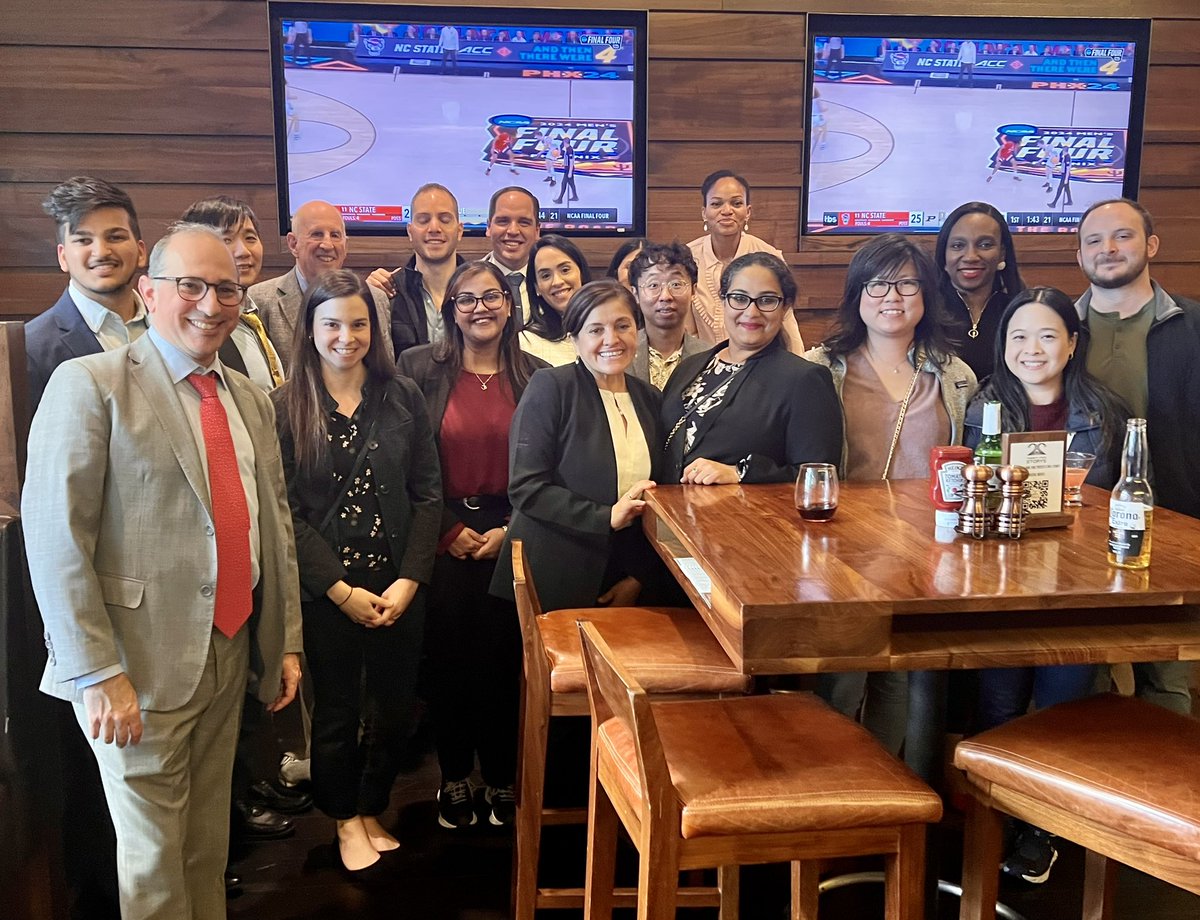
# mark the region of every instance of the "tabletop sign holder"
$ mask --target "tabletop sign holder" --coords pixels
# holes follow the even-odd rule
[[[1063,505],[1067,435],[1066,431],[1042,431],[1038,432],[1003,433],[1001,446],[1003,465],[1020,465],[1030,471],[1025,484],[1025,529],[1037,529],[1070,526],[1076,518],[1072,512],[1064,510]]]

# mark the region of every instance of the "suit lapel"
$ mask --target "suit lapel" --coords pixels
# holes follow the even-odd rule
[[[300,307],[303,298],[295,268],[283,276],[278,287],[279,298],[281,312],[287,325],[287,342],[293,340]]]
[[[62,343],[74,358],[99,353],[103,350],[98,341],[84,320],[70,295],[68,290],[64,290],[63,294],[53,308],[55,315],[55,321],[62,335]]]
[[[225,339],[217,353],[223,365],[248,376],[248,372],[244,360],[233,339],[232,334]]]
[[[149,336],[145,334],[129,347],[130,376],[145,398],[146,404],[158,420],[187,480],[205,507],[211,512],[209,487],[192,430],[179,406],[178,396],[172,383],[166,366]]]

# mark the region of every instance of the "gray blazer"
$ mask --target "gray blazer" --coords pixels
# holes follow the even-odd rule
[[[29,465],[21,506],[29,568],[45,627],[49,658],[40,689],[61,699],[77,700],[74,679],[120,663],[137,691],[140,708],[170,712],[192,698],[205,666],[213,625],[216,548],[208,486],[197,446],[163,360],[149,335],[128,346],[62,364],[51,378],[29,436]],[[299,592],[293,535],[270,399],[246,378],[232,371],[225,377],[254,447],[261,545],[260,575],[251,622],[251,690],[266,704],[278,697],[283,653],[302,651]]]
[[[629,371],[631,375],[650,384],[649,353],[648,339],[644,329],[638,331],[638,345],[632,365]],[[710,347],[698,338],[685,333],[681,350],[681,360],[685,359],[691,355],[705,351]]]
[[[257,307],[268,337],[278,353],[285,370],[290,367],[295,330],[304,296],[294,267],[283,276],[256,283],[249,288],[248,295]],[[382,339],[388,354],[393,354],[391,334],[391,305],[385,294],[376,288],[369,287],[374,299],[379,319]]]

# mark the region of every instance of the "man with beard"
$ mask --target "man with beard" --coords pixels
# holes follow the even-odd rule
[[[698,274],[697,265],[688,248],[677,242],[669,244],[647,244],[630,264],[629,276],[644,322],[644,328],[638,332],[638,346],[631,369],[632,375],[648,382],[661,391],[670,375],[684,357],[707,349],[704,342],[685,333],[684,327]]]
[[[137,291],[136,279],[147,258],[131,198],[121,189],[101,179],[83,176],[69,179],[52,190],[42,207],[57,225],[59,268],[69,276],[69,285],[55,304],[25,326],[28,375],[30,385],[31,413],[35,411],[51,374],[65,360],[111,350],[136,340],[148,327],[145,307]]]
[[[449,279],[463,259],[456,252],[463,233],[457,200],[447,187],[436,183],[429,183],[420,187],[413,196],[407,230],[414,252],[408,263],[393,272],[383,268],[377,269],[367,278],[369,284],[381,290],[391,298],[391,333],[396,358],[404,350],[419,344],[436,343],[442,340],[444,332],[440,313]]]
[[[1155,504],[1200,518],[1200,487],[1196,481],[1194,463],[1200,452],[1200,434],[1194,422],[1200,401],[1200,377],[1193,371],[1200,351],[1200,303],[1169,294],[1150,277],[1149,264],[1160,248],[1151,215],[1139,204],[1126,198],[1094,203],[1080,218],[1078,263],[1091,284],[1076,305],[1084,325],[1088,371],[1123,398],[1135,417],[1146,418]],[[1134,664],[1137,696],[1184,714],[1191,714],[1189,679],[1191,666],[1185,662]]]

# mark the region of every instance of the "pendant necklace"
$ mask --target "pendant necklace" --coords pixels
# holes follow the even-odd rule
[[[978,318],[976,318],[970,306],[961,291],[956,291],[967,310],[969,319],[971,322],[971,327],[966,334],[972,339],[977,339],[980,333],[978,327],[982,317],[983,310],[981,310]],[[983,308],[986,309],[986,303]]]
[[[472,372],[478,381],[482,390],[486,391],[488,388],[488,383],[495,377],[497,372],[489,373],[486,378],[481,377],[478,373]]]

